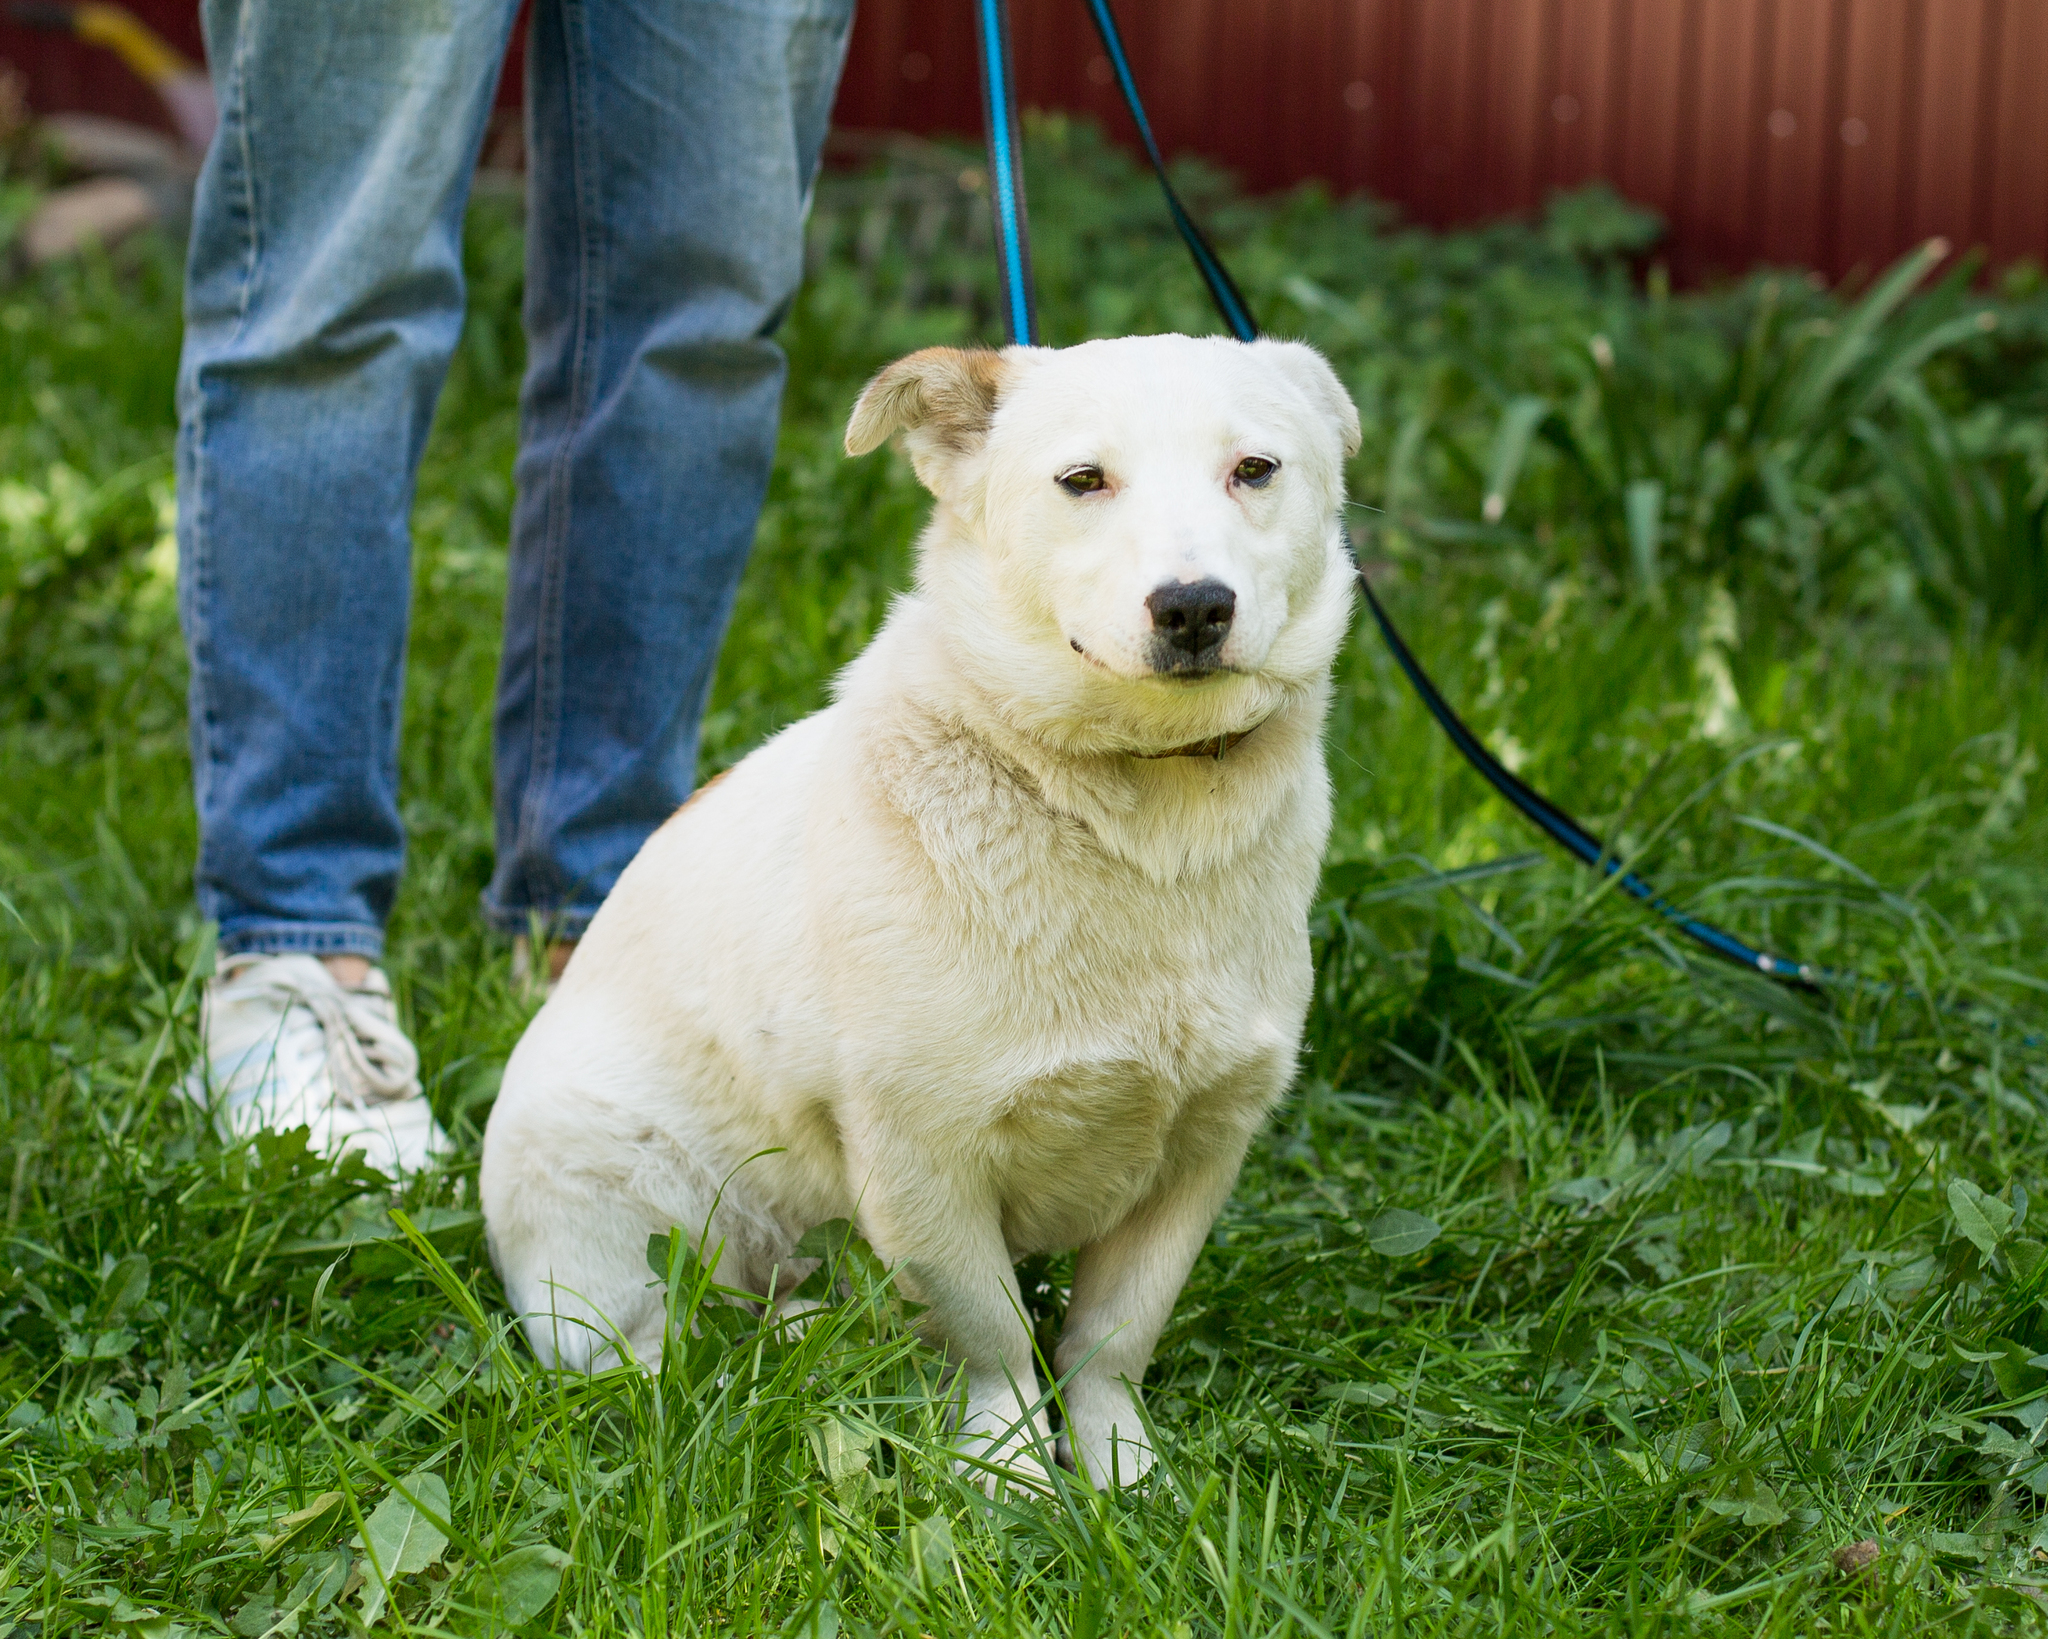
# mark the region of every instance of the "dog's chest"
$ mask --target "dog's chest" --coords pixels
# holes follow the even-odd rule
[[[1295,1032],[1254,994],[1245,994],[1242,1014],[1219,1004],[1206,1020],[1144,1021],[1125,1016],[1073,1017],[1060,1035],[1011,1042],[985,1061],[986,1081],[963,1081],[945,1124],[951,1148],[997,1184],[1006,1239],[1015,1255],[1085,1244],[1109,1230],[1169,1175],[1197,1166],[1213,1154],[1234,1154],[1287,1080],[1296,1048]]]
[[[919,1088],[919,1122],[934,1141],[1005,1181],[1005,1229],[1014,1251],[1074,1244],[1104,1230],[1149,1190],[1163,1170],[1213,1143],[1233,1148],[1289,1076],[1308,992],[1308,958],[1303,918],[1314,869],[1314,841],[1254,850],[1225,868],[1159,882],[1109,854],[1077,823],[996,787],[920,826],[924,892],[875,913],[892,927],[878,938],[900,959],[904,983],[924,974],[922,992],[907,996],[921,1020],[900,1071]]]
[[[954,970],[981,989],[1018,1044],[1104,1037],[1120,1044],[1145,1043],[1145,1055],[1158,1069],[1178,1065],[1214,1041],[1238,1034],[1230,1020],[1254,1015],[1300,952],[1300,933],[1314,869],[1314,850],[1292,845],[1280,825],[1270,845],[1247,850],[1227,865],[1159,880],[1105,849],[1083,824],[1003,785],[954,807],[940,835],[925,834],[930,890],[918,921],[960,956]]]

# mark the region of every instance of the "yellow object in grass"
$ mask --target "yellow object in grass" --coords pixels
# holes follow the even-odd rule
[[[196,67],[129,11],[120,6],[92,0],[76,8],[72,26],[77,38],[112,49],[137,75],[157,88],[180,76],[195,73]]]

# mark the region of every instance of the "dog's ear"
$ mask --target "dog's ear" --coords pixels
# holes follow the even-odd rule
[[[930,484],[929,463],[965,454],[976,448],[988,431],[1009,365],[1005,355],[994,351],[931,347],[912,354],[884,368],[868,384],[854,408],[844,438],[848,455],[859,456],[873,451],[899,431],[909,434],[910,452],[921,479]]]
[[[1318,350],[1304,343],[1261,340],[1253,344],[1308,397],[1312,405],[1329,416],[1339,430],[1346,457],[1357,454],[1363,440],[1357,408],[1330,364]]]

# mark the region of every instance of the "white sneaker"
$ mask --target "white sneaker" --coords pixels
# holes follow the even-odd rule
[[[206,987],[200,1020],[204,1059],[180,1082],[179,1093],[211,1111],[218,1131],[229,1141],[261,1131],[309,1127],[311,1148],[329,1158],[355,1148],[376,1169],[395,1179],[425,1169],[450,1153],[453,1145],[435,1120],[418,1078],[418,1053],[398,1023],[387,979],[373,967],[360,988],[345,989],[317,956],[287,954],[231,956]]]

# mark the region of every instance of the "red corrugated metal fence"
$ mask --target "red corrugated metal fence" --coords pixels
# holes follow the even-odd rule
[[[1670,222],[1672,259],[1688,274],[1773,260],[1843,271],[1884,261],[1934,233],[2009,257],[2048,259],[2048,0],[1152,0],[1125,0],[1121,14],[1149,110],[1168,148],[1203,153],[1264,188],[1320,176],[1339,192],[1365,188],[1442,225],[1539,207],[1551,190],[1602,177]],[[964,0],[865,0],[838,112],[843,124],[968,132],[978,128],[971,13]],[[1012,0],[1022,100],[1094,113],[1126,139],[1131,134],[1079,0]]]
[[[1551,189],[1602,176],[1670,221],[1672,261],[1685,275],[1773,260],[1844,271],[1881,262],[1931,234],[1989,247],[1997,258],[2048,257],[2048,0],[1125,0],[1120,11],[1154,119],[1169,149],[1202,153],[1264,188],[1320,176],[1339,192],[1365,188],[1438,225],[1538,207]],[[973,133],[980,126],[969,0],[863,0],[838,113],[843,125]],[[1095,113],[1122,137],[1130,134],[1079,0],[1011,0],[1023,101]],[[35,104],[144,114],[148,99],[103,55],[0,24],[0,55],[29,69]],[[190,50],[198,44],[191,0],[130,0],[134,8]]]

